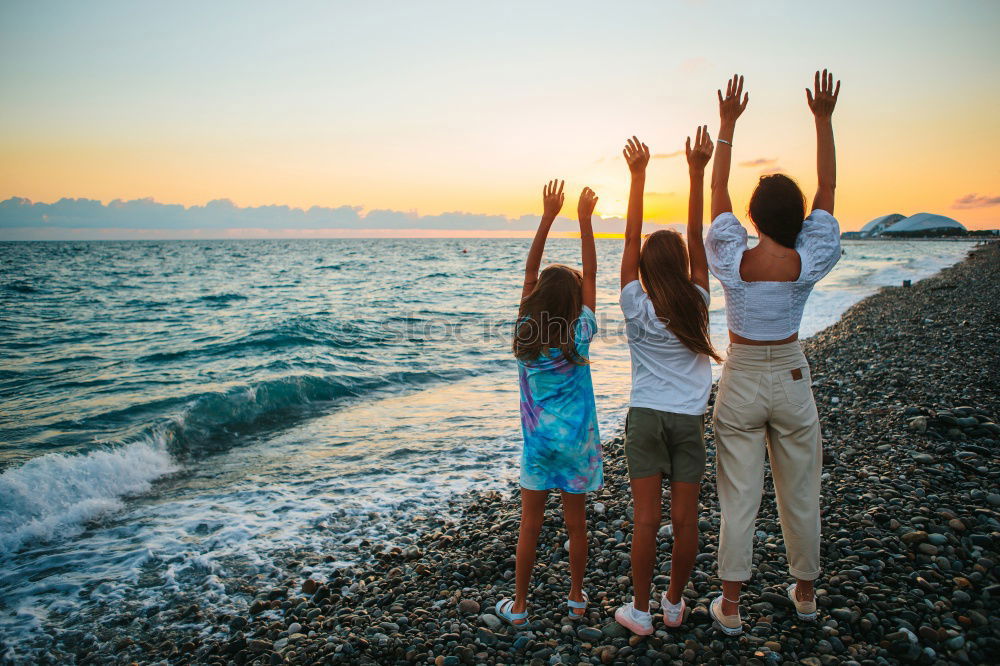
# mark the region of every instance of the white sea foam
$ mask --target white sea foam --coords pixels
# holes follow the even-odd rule
[[[49,454],[37,457],[0,474],[0,555],[16,551],[26,542],[67,536],[80,532],[87,521],[122,507],[122,498],[148,491],[153,481],[178,469],[160,437],[151,437],[126,445],[77,455]]]

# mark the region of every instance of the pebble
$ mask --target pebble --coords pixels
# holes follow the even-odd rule
[[[480,620],[490,629],[495,631],[504,625],[503,621],[495,615],[491,614],[484,614],[480,616]]]
[[[462,599],[458,604],[458,608],[461,613],[469,615],[470,614],[477,614],[480,610],[480,604],[476,601],[472,599]]]
[[[481,643],[488,646],[496,644],[498,640],[496,634],[490,630],[482,627],[477,630],[476,639]]]
[[[515,651],[519,651],[523,650],[527,647],[531,640],[527,636],[521,635],[516,638],[513,642],[512,647]]]
[[[629,636],[631,632],[616,622],[613,621],[602,626],[601,630],[606,637],[613,638],[621,638]]]
[[[558,494],[549,496],[531,590],[529,624],[512,628],[486,609],[512,593],[519,510],[516,488],[471,493],[463,499],[461,519],[427,516],[406,540],[391,546],[359,545],[357,564],[306,562],[287,578],[259,578],[247,596],[249,610],[214,622],[220,633],[151,642],[149,649],[127,644],[120,655],[89,654],[86,663],[176,662],[179,647],[191,663],[301,663],[546,664],[622,664],[691,663],[775,665],[990,663],[1000,650],[1000,582],[998,578],[1000,443],[996,303],[1000,302],[1000,246],[999,242],[975,253],[967,262],[908,288],[905,299],[887,288],[852,307],[839,322],[804,341],[824,436],[822,574],[817,584],[818,622],[799,622],[785,593],[788,563],[768,472],[753,547],[755,570],[741,600],[746,633],[737,639],[723,637],[712,627],[706,606],[720,591],[715,569],[719,526],[711,419],[706,419],[708,464],[698,517],[701,548],[686,596],[690,614],[679,629],[667,631],[657,617],[654,636],[636,637],[612,620],[615,607],[632,598],[629,555],[634,519],[620,432],[605,441],[605,487],[588,498],[589,562],[584,583],[592,599],[586,617],[576,622],[567,619],[568,559]],[[667,490],[654,575],[654,601],[669,583],[671,530]],[[937,322],[967,321],[970,328],[921,324],[924,318]],[[113,627],[120,634],[130,634],[132,627]]]

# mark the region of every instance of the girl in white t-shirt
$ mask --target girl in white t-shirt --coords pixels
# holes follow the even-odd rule
[[[678,232],[659,229],[642,241],[642,212],[645,171],[650,155],[648,147],[633,136],[623,151],[632,176],[621,270],[621,306],[625,317],[632,364],[632,389],[626,427],[625,449],[634,501],[634,530],[631,554],[634,600],[617,609],[615,619],[636,634],[647,635],[654,632],[649,607],[650,588],[661,514],[662,479],[670,479],[671,517],[674,538],[669,587],[662,595],[663,623],[671,629],[683,622],[685,607],[683,592],[690,578],[698,548],[698,498],[705,467],[704,418],[712,381],[710,358],[720,360],[711,343],[708,327],[708,269],[702,235],[704,169],[714,149],[706,127],[698,127],[693,146],[689,136],[686,147],[691,185],[686,245]]]

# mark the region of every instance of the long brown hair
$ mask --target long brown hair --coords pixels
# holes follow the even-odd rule
[[[706,355],[721,363],[721,358],[713,348],[708,329],[708,308],[703,298],[690,278],[687,249],[681,235],[672,230],[660,230],[648,235],[641,249],[639,263],[639,272],[642,284],[653,305],[656,315],[681,343],[693,352]]]
[[[554,264],[543,269],[534,288],[521,302],[517,321],[515,325],[512,348],[514,356],[525,362],[533,361],[552,348],[558,348],[564,357],[574,364],[583,365],[589,362],[577,352],[574,337],[575,324],[581,312],[582,304],[582,275],[580,271],[564,265]]]

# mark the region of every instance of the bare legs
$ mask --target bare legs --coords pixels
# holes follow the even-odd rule
[[[662,474],[630,480],[634,506],[634,523],[631,556],[634,602],[635,609],[648,612],[650,586],[653,566],[655,558],[656,536],[661,517]]]
[[[515,590],[515,598],[512,612],[519,613],[526,611],[527,598],[531,575],[535,563],[537,547],[537,542],[543,520],[545,503],[548,492],[531,490],[521,488],[521,500],[522,508],[518,543],[516,551]]]
[[[586,567],[588,551],[588,541],[586,525],[585,506],[586,495],[582,493],[570,493],[562,492],[562,501],[565,525],[567,530],[570,544],[569,557],[570,561],[571,583],[569,598],[574,601],[583,601],[583,578]],[[575,615],[584,615],[585,609],[571,609]]]
[[[537,543],[544,515],[545,503],[549,491],[538,491],[521,488],[522,509],[519,536],[516,555],[515,596],[512,612],[517,613],[525,612],[531,577],[536,558]],[[571,583],[569,598],[575,601],[583,601],[582,587],[587,558],[588,548],[585,509],[586,495],[582,493],[564,493],[562,495],[564,519],[570,542],[570,561]],[[574,609],[575,613],[582,615],[584,611]]]
[[[667,598],[673,605],[680,602],[683,590],[690,578],[698,550],[698,501],[701,483],[683,482],[672,482],[671,487],[671,517],[674,541],[673,545],[669,587],[667,593]]]
[[[722,580],[723,596],[723,600],[721,606],[721,610],[724,615],[736,615],[739,610],[739,603],[740,593],[743,583],[742,581],[730,581]]]
[[[796,579],[795,597],[800,601],[808,601],[814,599],[814,580],[806,580]]]
[[[634,607],[638,610],[648,612],[650,586],[656,549],[656,538],[661,518],[662,475],[655,475],[631,480],[634,505],[634,528],[631,556],[634,596]],[[683,590],[690,578],[698,548],[698,501],[700,483],[674,482],[671,486],[671,517],[674,535],[670,581],[667,597],[671,603],[679,603]]]

